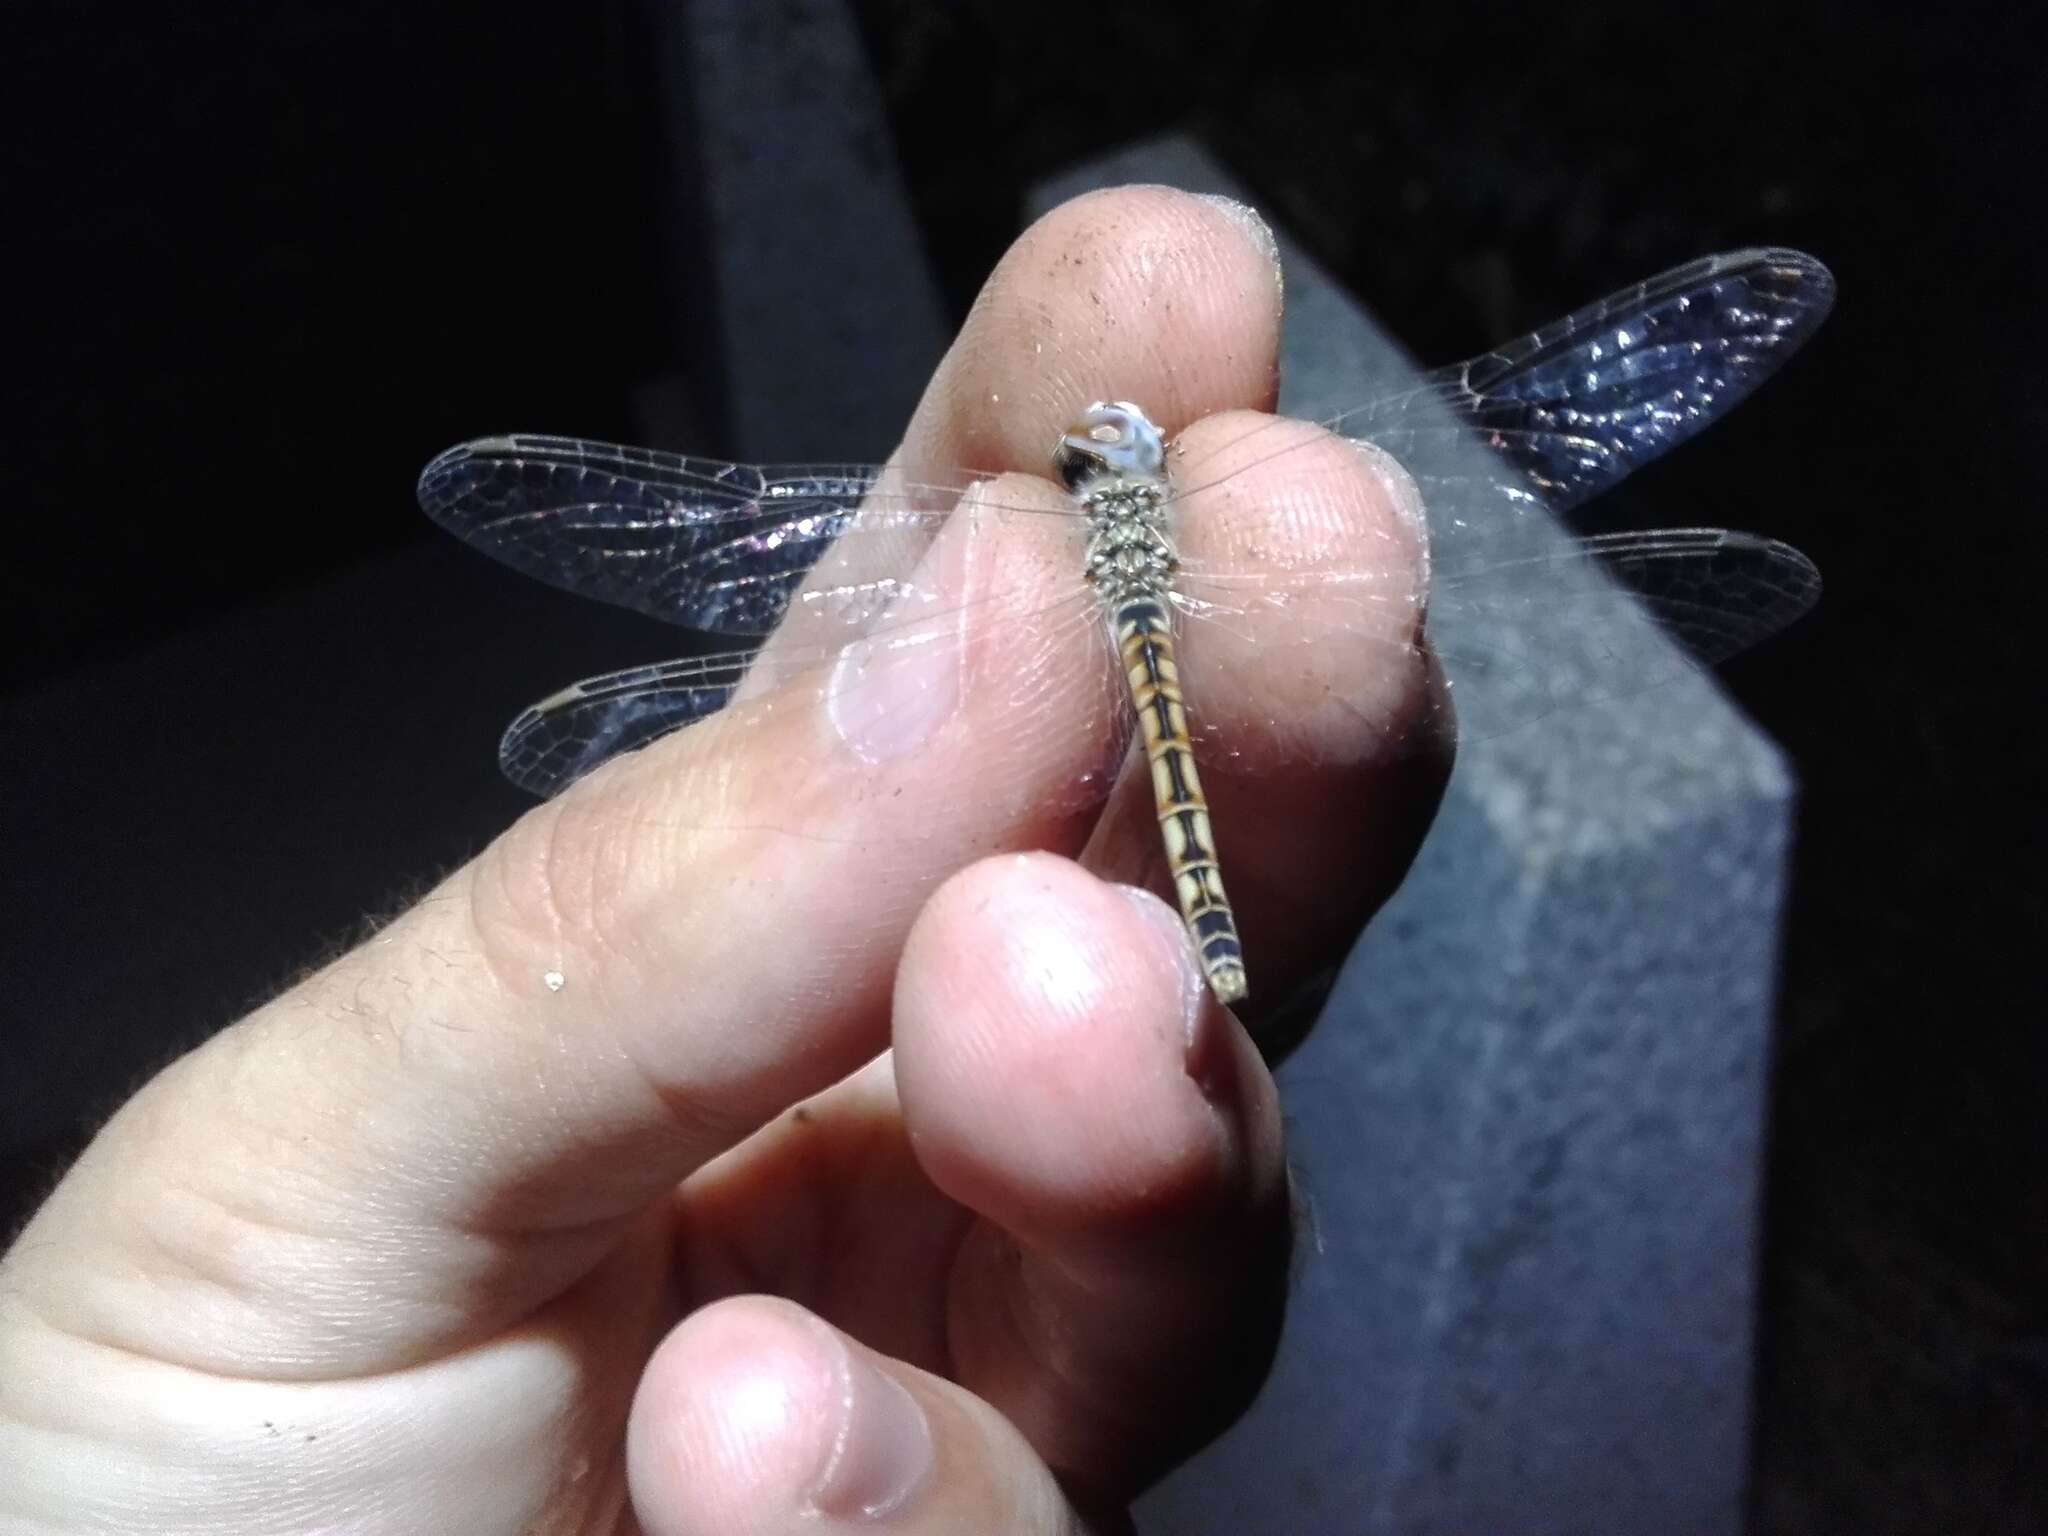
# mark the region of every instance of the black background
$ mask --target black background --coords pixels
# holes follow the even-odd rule
[[[1807,549],[1830,584],[1818,615],[1730,672],[1736,693],[1792,757],[1805,786],[1774,1100],[1756,1498],[1762,1530],[2048,1529],[2036,1460],[2048,1398],[2040,973],[2048,930],[2035,726],[2048,388],[2040,380],[2048,52],[2032,9],[1527,7],[923,6],[857,7],[913,205],[955,317],[1017,226],[1025,187],[1077,158],[1168,127],[1193,130],[1424,359],[1459,357],[1629,280],[1706,251],[1767,242],[1811,249],[1838,273],[1837,315],[1763,399],[1624,493],[1662,521],[1758,527]],[[712,348],[691,332],[694,231],[652,189],[674,180],[641,7],[396,4],[146,7],[75,1],[9,13],[1,169],[11,230],[0,469],[0,890],[12,1209],[21,1210],[136,1077],[288,980],[487,839],[522,804],[489,770],[495,727],[539,686],[663,652],[650,627],[515,584],[435,535],[410,502],[418,465],[455,439],[516,426],[634,439],[650,387],[701,377]]]

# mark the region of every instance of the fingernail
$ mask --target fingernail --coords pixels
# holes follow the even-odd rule
[[[878,763],[901,757],[919,747],[958,710],[959,647],[943,634],[922,628],[912,634],[893,634],[856,640],[839,654],[827,686],[826,713],[838,735],[864,760]]]
[[[949,528],[932,548],[893,609],[884,616],[874,632],[844,648],[835,661],[826,689],[826,713],[838,735],[864,760],[877,763],[899,758],[921,746],[959,710],[964,652],[964,617],[969,538]]]
[[[1396,458],[1378,445],[1362,438],[1353,440],[1353,444],[1386,491],[1393,510],[1418,540],[1419,574],[1424,592],[1428,590],[1430,547],[1427,514],[1421,490],[1411,472]]]
[[[934,1453],[929,1425],[919,1404],[903,1386],[870,1364],[835,1335],[834,1341],[841,1353],[840,1390],[841,1421],[837,1439],[809,1502],[814,1514],[840,1519],[879,1520],[899,1511],[923,1485],[933,1467]]]
[[[1276,290],[1283,284],[1282,269],[1277,239],[1271,227],[1251,205],[1223,194],[1196,194],[1228,215],[1244,229],[1272,266]]]
[[[1152,892],[1137,887],[1119,886],[1120,890],[1136,909],[1156,935],[1175,969],[1184,1037],[1190,1052],[1198,1050],[1207,984],[1183,918]]]
[[[1383,448],[1367,439],[1357,438],[1352,443],[1386,491],[1396,513],[1408,525],[1426,536],[1427,520],[1420,488],[1407,467]]]

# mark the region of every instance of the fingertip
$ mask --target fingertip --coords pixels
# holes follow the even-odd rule
[[[1234,1180],[1246,1150],[1245,1122],[1278,1121],[1269,1086],[1237,1027],[1209,995],[1180,919],[1154,895],[1098,879],[1070,861],[1047,855],[1022,855],[977,863],[941,887],[914,925],[899,973],[895,1038],[897,1079],[906,1118],[925,1171],[946,1193],[1019,1233],[1069,1234],[1203,1201]]]
[[[1169,433],[1218,410],[1271,407],[1277,393],[1281,292],[1275,247],[1255,216],[1240,204],[1147,184],[1084,193],[1048,211],[1017,237],[989,278],[912,421],[901,458],[912,467],[958,464],[973,469],[1047,473],[1050,449],[1081,407],[1098,399],[1133,399]]]
[[[758,1296],[735,1298],[704,1308],[676,1327],[650,1360],[628,1422],[628,1471],[634,1506],[650,1536],[785,1530],[806,1519],[875,1521],[912,1501],[932,1475],[935,1453],[930,1424],[914,1395],[829,1326],[789,1302]]]
[[[762,1536],[841,1531],[1072,1533],[1080,1523],[1046,1464],[1003,1416],[958,1386],[877,1354],[792,1302],[752,1295],[711,1304],[682,1322],[648,1363],[627,1427],[627,1471],[633,1509],[646,1536]]]

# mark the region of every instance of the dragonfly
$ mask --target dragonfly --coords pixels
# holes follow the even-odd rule
[[[1022,748],[1055,694],[1097,745],[1066,785],[1076,807],[1100,804],[1125,777],[1149,778],[1171,881],[1210,987],[1227,1005],[1248,997],[1247,972],[1196,764],[1269,769],[1367,751],[1396,754],[1438,724],[1425,710],[1374,709],[1370,680],[1432,652],[1461,738],[1501,735],[1560,708],[1628,694],[1737,653],[1788,625],[1818,600],[1819,573],[1798,549],[1762,535],[1719,528],[1653,529],[1574,537],[1557,520],[1720,418],[1794,353],[1827,314],[1835,284],[1822,262],[1790,249],[1754,249],[1707,257],[1636,284],[1478,357],[1411,379],[1321,423],[1321,433],[1272,417],[1193,457],[1178,454],[1136,403],[1087,404],[1047,455],[1054,485],[915,464],[768,467],[548,435],[484,436],[438,455],[418,481],[422,509],[465,542],[536,579],[710,636],[694,654],[577,681],[521,712],[501,738],[498,762],[512,782],[545,798],[614,758],[718,714],[786,707],[793,689],[842,721],[953,707],[963,678]],[[1331,436],[1397,463],[1421,498],[1423,524],[1412,543],[1333,530],[1232,496],[1255,464],[1262,484]],[[1301,701],[1358,687],[1336,718],[1371,739],[1301,723]],[[1181,685],[1181,653],[1204,685],[1189,697]]]

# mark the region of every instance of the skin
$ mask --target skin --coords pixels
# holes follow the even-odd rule
[[[1160,887],[1160,846],[1141,784],[1083,810],[1053,792],[1086,763],[1074,688],[1034,693],[1028,729],[998,729],[971,695],[896,752],[857,751],[801,682],[615,763],[533,812],[384,932],[170,1066],[115,1115],[5,1257],[0,1297],[0,1525],[23,1530],[759,1533],[1122,1530],[1126,1501],[1241,1412],[1269,1363],[1283,1305],[1292,1228],[1277,1091],[1251,1035],[1213,1002]],[[1279,282],[1260,231],[1241,209],[1144,187],[1080,198],[1033,226],[1000,263],[911,423],[899,461],[1037,476],[1078,403],[1138,399],[1206,477],[1246,464],[1215,496],[1310,545],[1329,528],[1415,553],[1399,475],[1305,427],[1232,448],[1275,391]],[[1259,999],[1283,997],[1331,966],[1407,865],[1442,787],[1448,743],[1390,757],[1373,742],[1435,718],[1435,676],[1416,646],[1377,646],[1326,678],[1273,627],[1250,654],[1186,655],[1189,700],[1258,687],[1285,728],[1205,776]],[[1307,600],[1264,622],[1315,627]],[[1049,483],[1002,482],[1058,506]]]

